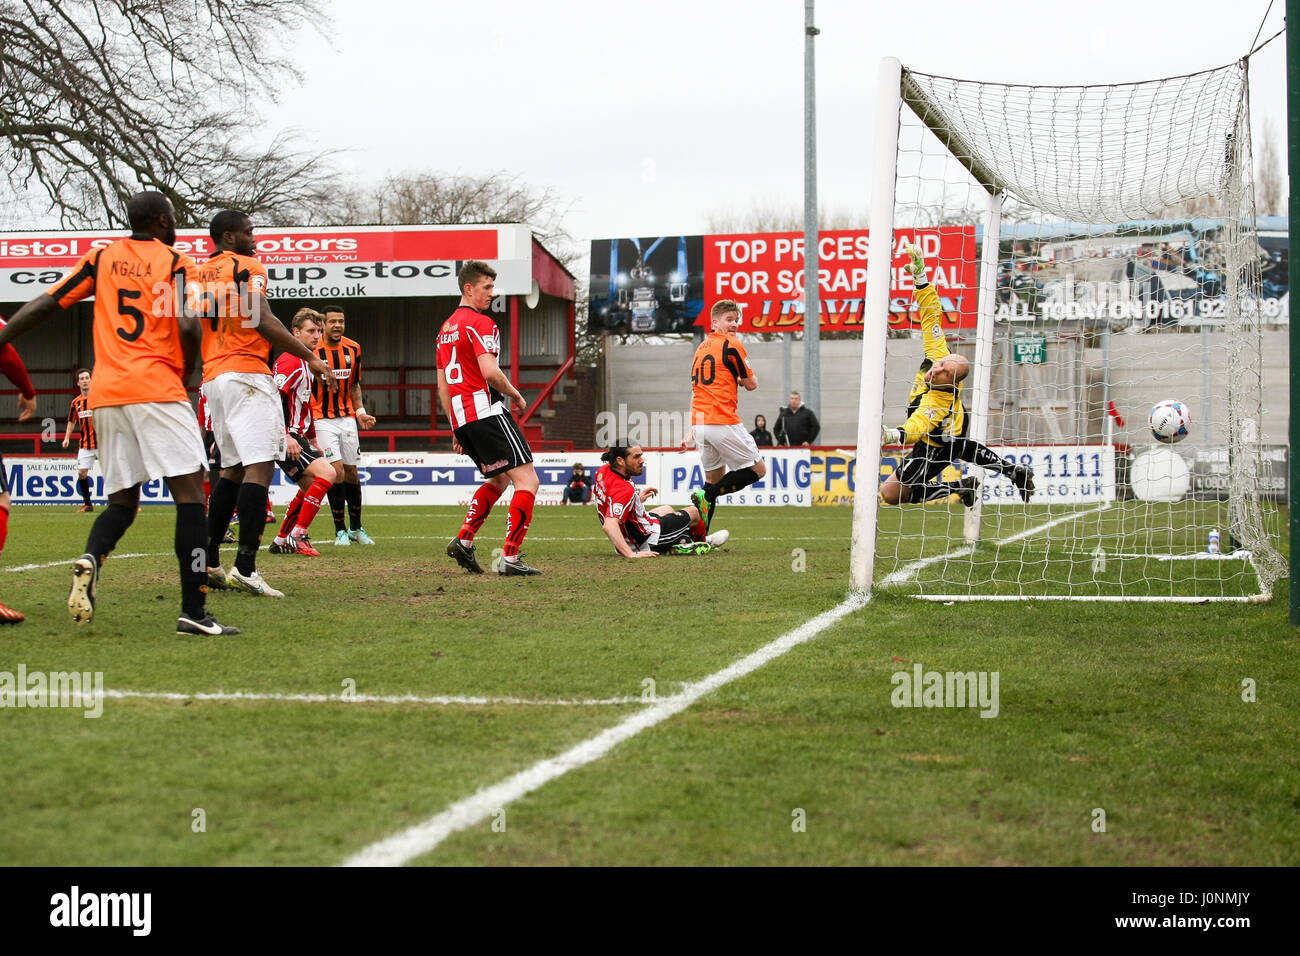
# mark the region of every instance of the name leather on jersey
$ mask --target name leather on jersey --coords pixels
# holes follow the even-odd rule
[[[337,378],[341,380],[350,378],[352,372],[351,368],[334,369]],[[350,362],[350,356],[348,360]]]

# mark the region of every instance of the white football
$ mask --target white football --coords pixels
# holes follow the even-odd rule
[[[1167,400],[1157,403],[1150,411],[1149,422],[1152,433],[1157,441],[1167,444],[1177,443],[1187,437],[1191,420],[1190,411],[1185,403],[1175,400]]]

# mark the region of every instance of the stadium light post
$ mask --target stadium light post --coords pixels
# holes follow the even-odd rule
[[[1287,36],[1286,41],[1288,104],[1288,167],[1290,187],[1288,201],[1289,223],[1289,288],[1293,291],[1300,287],[1300,265],[1297,261],[1296,223],[1300,221],[1300,197],[1296,191],[1300,182],[1300,65],[1300,42],[1290,27],[1300,24],[1300,0],[1287,0],[1286,9]],[[1297,522],[1297,515],[1300,511],[1300,464],[1297,460],[1297,451],[1300,447],[1300,333],[1294,315],[1288,319],[1290,348],[1289,371],[1290,402],[1289,428],[1290,624],[1300,628],[1300,526]]]
[[[805,258],[804,325],[805,369],[804,402],[812,409],[824,414],[820,401],[820,325],[818,231],[815,96],[815,60],[814,43],[819,31],[814,25],[814,0],[805,0],[805,132],[804,155],[804,242]]]

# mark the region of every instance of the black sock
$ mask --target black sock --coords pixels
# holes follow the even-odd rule
[[[221,478],[212,487],[208,505],[207,524],[207,558],[208,566],[214,568],[219,567],[221,563],[219,549],[234,513],[241,485],[227,478]]]
[[[914,503],[948,497],[949,495],[961,493],[964,489],[959,482],[946,482],[928,483],[920,486],[919,490],[915,488],[910,488],[910,501]]]
[[[96,519],[87,540],[86,552],[95,556],[101,565],[136,518],[136,510],[119,504],[111,503]]]
[[[239,527],[237,553],[235,567],[243,575],[252,574],[256,568],[256,557],[266,525],[266,515],[269,487],[246,481],[239,486],[238,497]]]
[[[182,614],[196,620],[200,620],[206,615],[205,604],[207,575],[205,545],[208,536],[204,506],[199,503],[177,504],[174,545],[179,564],[182,598]]]
[[[1003,458],[986,446],[969,439],[959,438],[952,439],[948,446],[953,459],[973,463],[1008,476],[1016,469],[1016,463]]]
[[[78,490],[82,496],[85,506],[91,506],[90,489],[90,481],[88,476],[79,478],[77,482],[77,486]]]
[[[345,482],[344,486],[351,530],[355,531],[361,529],[362,490],[360,484]]]
[[[332,484],[327,494],[336,533],[347,530],[344,522],[345,510],[345,500],[344,483],[337,482]]]
[[[759,480],[759,477],[752,468],[747,466],[727,473],[716,483],[704,489],[707,500],[712,501],[721,495],[731,494],[744,488]]]

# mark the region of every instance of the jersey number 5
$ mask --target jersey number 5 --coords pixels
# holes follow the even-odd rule
[[[116,329],[117,335],[126,341],[136,341],[143,332],[144,324],[144,315],[140,310],[125,303],[128,299],[133,300],[141,298],[143,293],[137,290],[118,289],[118,301],[119,314],[124,317],[132,317],[136,323],[134,329],[129,332],[122,328]]]
[[[460,364],[456,360],[456,348],[452,347],[449,358],[444,371],[446,381],[450,384],[460,384],[463,380],[463,370]]]

